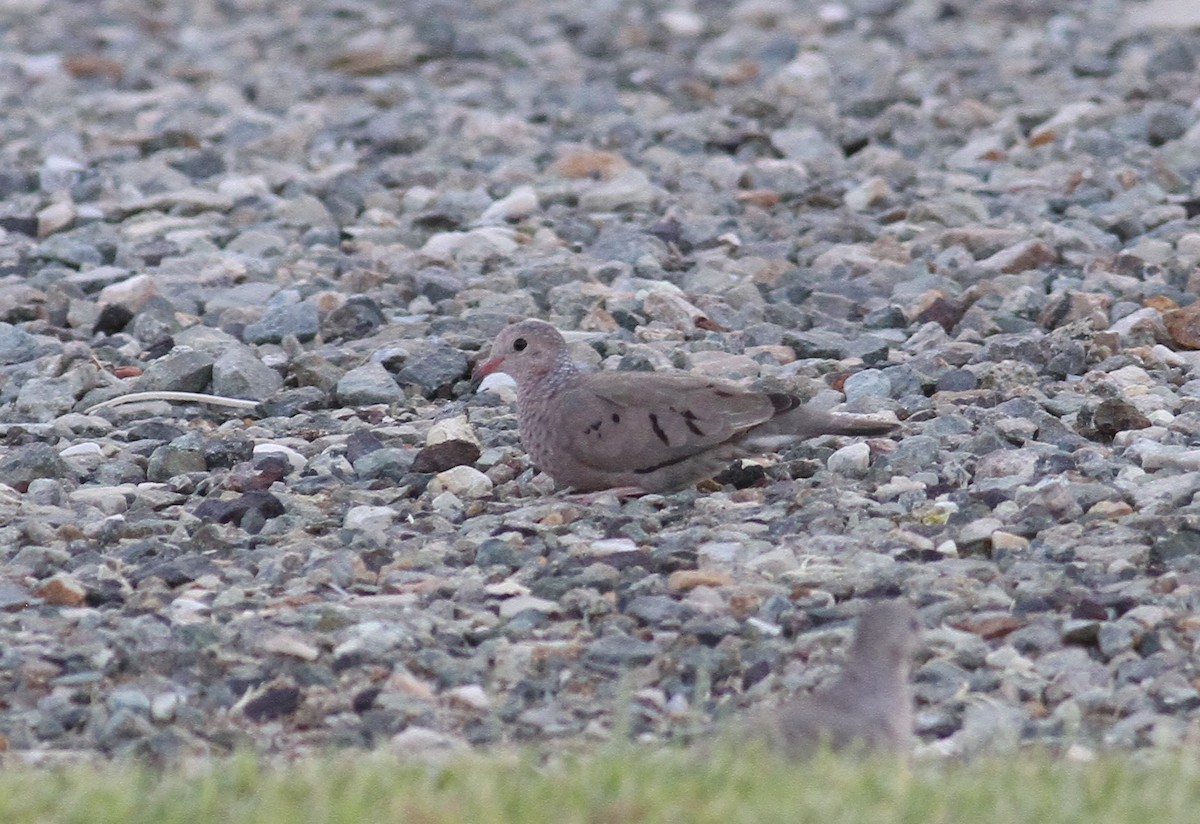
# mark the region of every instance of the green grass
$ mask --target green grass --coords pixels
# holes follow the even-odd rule
[[[540,764],[532,756],[472,755],[434,767],[378,755],[344,754],[273,767],[248,756],[221,760],[203,766],[160,771],[125,764],[35,769],[10,765],[0,771],[0,822],[7,824],[246,824],[288,822],[456,824],[680,822],[826,824],[973,824],[977,822],[1057,824],[1114,824],[1118,822],[1200,822],[1200,762],[1192,752],[1141,758],[1115,754],[1087,764],[1070,763],[1037,753],[966,763],[925,763],[909,768],[885,760],[864,762],[828,757],[793,765],[756,749],[700,753],[628,748],[581,756],[561,756]]]

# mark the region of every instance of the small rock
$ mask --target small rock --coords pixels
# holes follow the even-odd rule
[[[126,279],[103,288],[97,297],[97,302],[101,305],[119,305],[134,313],[140,312],[145,306],[149,300],[158,294],[158,290],[155,278],[150,274],[133,275]]]
[[[529,595],[519,595],[501,601],[499,608],[499,614],[501,618],[508,619],[528,610],[549,615],[559,612],[559,605],[555,602]]]
[[[847,402],[853,402],[862,398],[885,398],[890,396],[891,390],[891,381],[885,373],[876,369],[868,369],[853,374],[846,378],[843,385],[843,391],[846,396]]]
[[[662,195],[662,191],[652,184],[644,172],[635,168],[629,168],[608,180],[596,183],[584,191],[579,197],[579,207],[586,212],[612,212],[624,210],[634,210],[641,211],[653,209]]]
[[[59,573],[52,577],[38,588],[36,594],[49,604],[57,606],[80,606],[86,601],[86,589],[78,579],[67,573]]]
[[[74,203],[69,200],[64,200],[52,204],[44,208],[37,213],[37,237],[44,238],[61,231],[72,225],[77,217],[77,211]]]
[[[610,667],[624,668],[649,663],[658,653],[658,649],[654,644],[614,632],[588,644],[583,654],[586,663],[606,669]]]
[[[427,446],[433,446],[448,441],[456,441],[472,443],[477,446],[482,446],[478,436],[465,415],[440,419],[431,426],[426,436],[425,442]]]
[[[81,385],[69,375],[61,377],[38,377],[29,379],[22,384],[16,399],[16,408],[22,416],[35,421],[51,421],[70,411],[75,405]]]
[[[147,463],[147,479],[151,481],[165,482],[177,476],[189,473],[207,471],[207,464],[201,449],[171,444],[166,444],[154,450]]]
[[[250,722],[267,722],[293,713],[299,708],[302,696],[299,688],[291,685],[272,685],[261,690],[242,705],[242,712]]]
[[[389,372],[379,362],[369,362],[361,366],[350,370],[343,375],[337,384],[336,394],[339,402],[348,406],[362,406],[376,404],[390,404],[403,399],[403,392]]]
[[[827,466],[830,471],[850,477],[860,478],[865,476],[869,468],[870,454],[870,447],[864,442],[860,441],[841,448],[834,452],[827,461]]]
[[[267,637],[261,642],[260,647],[265,653],[281,654],[307,661],[314,661],[320,656],[320,649],[298,634],[287,632],[282,632]]]
[[[438,473],[430,482],[429,487],[430,493],[436,495],[442,492],[448,492],[460,498],[478,498],[486,496],[491,493],[493,486],[491,479],[482,472],[470,466],[460,465]]]
[[[345,303],[328,313],[321,324],[321,332],[324,339],[328,341],[357,340],[371,335],[387,322],[382,310],[375,301],[361,295],[353,295]]]
[[[479,444],[461,440],[446,440],[431,446],[427,446],[418,452],[412,462],[412,471],[422,473],[439,473],[458,466],[469,466],[478,461],[482,454]]]
[[[246,326],[243,333],[243,340],[251,344],[280,343],[285,337],[292,336],[302,342],[312,340],[319,331],[320,319],[316,308],[308,303],[297,303],[277,306],[268,310],[261,320]]]
[[[216,359],[212,366],[212,390],[214,394],[230,397],[261,401],[268,399],[283,386],[283,379],[277,371],[264,364],[250,348],[242,345],[236,345],[230,347]]]
[[[0,365],[21,363],[34,359],[42,349],[42,345],[36,337],[8,323],[0,322]]]
[[[128,510],[128,500],[127,496],[133,488],[131,484],[127,489],[121,487],[105,486],[83,486],[69,493],[68,498],[72,503],[95,508],[105,515],[116,515]]]
[[[1024,537],[997,529],[991,532],[990,537],[991,545],[994,552],[1002,552],[1022,554],[1028,551],[1030,547],[1030,540]]]
[[[34,603],[34,597],[23,587],[7,582],[0,581],[0,611],[10,611],[23,609]]]
[[[478,222],[483,225],[520,221],[530,216],[537,210],[539,205],[537,195],[533,187],[525,185],[516,187],[506,196],[492,203],[481,215]]]
[[[483,712],[491,709],[492,703],[484,688],[477,684],[467,684],[446,690],[443,695],[450,704],[460,706],[474,711]]]
[[[164,692],[156,695],[150,700],[150,719],[157,723],[168,723],[174,719],[179,708],[184,701],[177,692]]]
[[[975,547],[981,545],[992,545],[993,535],[1003,527],[1003,523],[999,519],[986,517],[972,521],[960,528],[957,538],[957,543],[965,548]]]
[[[372,506],[362,505],[350,508],[346,513],[343,520],[343,527],[347,529],[371,531],[383,531],[396,520],[397,514],[395,509],[385,506]]]
[[[700,586],[713,587],[718,587],[726,585],[732,582],[732,578],[728,573],[720,571],[688,570],[677,570],[669,575],[668,582],[668,588],[675,592],[685,592]]]
[[[432,398],[444,395],[453,384],[466,376],[469,368],[469,363],[465,354],[454,347],[436,343],[430,343],[425,345],[413,347],[402,367],[395,373],[395,379],[401,386],[416,385],[425,397]]]
[[[177,348],[166,355],[151,362],[136,381],[136,389],[141,392],[166,391],[203,392],[207,389],[211,379],[215,357],[207,353],[192,349]]]
[[[261,458],[273,456],[284,459],[292,472],[300,472],[305,468],[308,462],[307,458],[296,450],[286,445],[268,442],[256,444],[253,448],[252,454],[256,462]]]
[[[30,481],[36,478],[66,478],[72,476],[71,468],[52,447],[44,443],[32,443],[25,445],[0,451],[0,479],[6,484],[13,486],[27,486]]]

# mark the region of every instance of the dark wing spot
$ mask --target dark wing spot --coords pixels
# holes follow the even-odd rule
[[[659,424],[657,415],[652,412],[649,416],[650,423],[655,435],[666,445],[670,445],[668,438],[666,434]]]
[[[589,434],[592,432],[598,432],[602,424],[602,421],[596,421],[591,424],[585,429],[585,434]]]
[[[612,413],[611,419],[614,424],[619,424],[621,419],[619,413]]]
[[[688,429],[694,434],[699,437],[703,437],[705,434],[695,423],[697,416],[690,410],[685,410],[682,414],[682,416]]]

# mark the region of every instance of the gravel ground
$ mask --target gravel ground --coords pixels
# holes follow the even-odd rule
[[[1200,717],[1200,302],[1200,27],[1190,3],[1071,0],[745,0],[741,2],[241,0],[177,3],[9,1],[0,33],[0,748],[25,761],[131,755],[163,762],[244,748],[284,756],[333,745],[418,750],[515,743],[585,747],[624,727],[647,741],[687,737],[830,679],[861,606],[880,597],[910,597],[928,629],[916,673],[916,727],[924,754],[968,754],[1036,743],[1078,752],[1180,744]],[[578,503],[532,469],[518,443],[510,384],[469,385],[469,368],[503,324],[534,315],[566,329],[578,358],[601,368],[702,370],[901,418],[894,439],[811,441],[675,495]],[[101,407],[129,392],[201,392],[253,401],[240,407],[159,399]]]

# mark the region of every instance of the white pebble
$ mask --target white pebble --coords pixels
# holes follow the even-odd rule
[[[470,466],[457,466],[437,474],[431,481],[429,485],[429,491],[436,496],[443,492],[448,492],[460,498],[479,498],[487,495],[492,491],[493,483],[485,474]]]
[[[444,695],[449,702],[471,709],[479,711],[485,711],[491,708],[491,701],[483,687],[477,684],[468,684],[446,690]]]
[[[87,457],[102,457],[102,450],[98,443],[92,442],[84,442],[67,447],[60,451],[60,457],[66,458]]]
[[[426,436],[425,444],[431,446],[448,441],[463,441],[482,446],[478,436],[465,415],[436,421],[430,428]]]
[[[518,221],[530,216],[536,211],[539,205],[538,197],[532,186],[524,185],[516,188],[508,195],[492,203],[481,215],[478,222],[483,225],[498,224]]]
[[[688,9],[677,8],[665,11],[660,15],[660,20],[664,27],[674,36],[684,38],[696,38],[704,32],[705,22],[702,16]]]
[[[150,715],[152,720],[159,723],[168,722],[174,719],[177,710],[182,701],[180,694],[173,692],[165,692],[152,697],[150,704]]]
[[[373,506],[363,505],[353,507],[346,512],[343,522],[344,528],[349,529],[372,531],[380,531],[385,529],[393,523],[397,514],[392,508],[384,506]]]
[[[552,614],[558,612],[559,608],[556,602],[530,595],[525,595],[509,598],[501,602],[499,608],[499,614],[501,618],[510,618],[527,610],[531,610],[545,614]]]
[[[858,442],[838,449],[828,459],[827,466],[830,471],[852,477],[863,477],[869,468],[870,448],[865,442]]]
[[[281,444],[271,443],[262,443],[254,445],[253,454],[255,458],[268,455],[274,455],[282,457],[288,462],[293,471],[301,471],[307,464],[307,459],[297,451]]]

